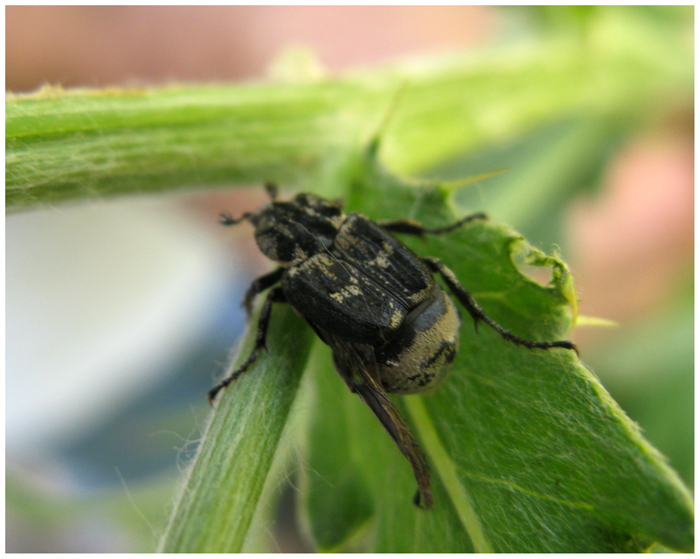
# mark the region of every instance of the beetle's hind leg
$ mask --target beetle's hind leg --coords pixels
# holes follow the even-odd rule
[[[422,261],[434,272],[439,273],[449,289],[471,315],[477,328],[480,320],[486,323],[508,341],[512,343],[532,349],[539,348],[539,349],[562,348],[572,350],[579,354],[576,345],[569,341],[537,342],[523,339],[508,331],[486,316],[484,312],[466,288],[464,288],[451,270],[447,267],[437,258],[423,258]]]
[[[479,212],[464,217],[454,223],[444,227],[438,228],[427,228],[420,223],[412,220],[378,221],[377,224],[385,230],[393,233],[408,234],[423,237],[427,234],[438,235],[451,232],[474,220],[487,220],[486,214]]]
[[[258,322],[257,332],[254,347],[246,361],[242,364],[226,378],[220,382],[209,391],[208,396],[211,405],[219,392],[237,379],[242,374],[254,363],[262,349],[266,349],[265,342],[271,314],[272,302],[288,302],[279,286],[270,291],[267,296],[263,305]]]

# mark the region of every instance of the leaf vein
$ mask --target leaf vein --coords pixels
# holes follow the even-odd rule
[[[438,473],[452,501],[458,516],[473,544],[475,552],[486,553],[494,553],[493,548],[484,531],[479,516],[474,507],[468,491],[459,478],[455,464],[443,446],[433,423],[426,409],[421,396],[403,398],[406,406],[413,419],[420,438]]]
[[[554,502],[575,508],[579,508],[589,511],[594,511],[593,505],[582,502],[572,501],[544,494],[524,488],[511,481],[500,479],[490,478],[487,476],[463,470],[463,474],[472,479],[483,482],[504,486],[527,495],[533,497]]]

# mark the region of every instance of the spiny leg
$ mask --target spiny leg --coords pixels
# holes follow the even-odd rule
[[[378,221],[377,224],[382,228],[388,231],[395,233],[407,234],[422,237],[427,234],[438,235],[451,232],[468,223],[475,220],[487,220],[486,214],[479,212],[464,217],[452,224],[441,228],[427,228],[420,223],[412,220]]]
[[[263,305],[258,322],[257,332],[254,347],[246,361],[240,365],[237,369],[226,378],[220,382],[209,391],[208,396],[210,405],[221,390],[233,382],[242,374],[254,363],[262,349],[266,349],[265,341],[270,319],[272,306],[272,302],[286,302],[286,299],[282,291],[281,287],[276,287],[269,292]]]
[[[448,268],[437,258],[422,258],[423,262],[434,272],[439,273],[452,293],[470,314],[474,320],[476,330],[480,320],[486,323],[508,341],[512,343],[532,349],[539,348],[539,349],[562,348],[575,351],[578,356],[578,351],[575,345],[569,341],[541,342],[530,341],[519,337],[502,327],[486,316],[484,312],[471,295],[467,289],[463,287],[452,271]]]
[[[413,504],[429,510],[433,505],[433,496],[431,488],[431,475],[427,460],[417,441],[397,409],[380,387],[376,383],[372,385],[356,383],[351,383],[351,390],[359,396],[367,404],[395,442],[401,452],[407,459],[413,471],[418,487],[413,499]]]
[[[413,434],[395,406],[387,396],[378,380],[373,377],[370,368],[376,370],[375,354],[372,346],[350,342],[326,332],[321,337],[332,349],[335,368],[350,390],[355,393],[367,404],[394,441],[401,452],[408,460],[413,471],[418,487],[414,500],[415,504],[427,509],[431,508],[433,504],[430,470],[426,458]]]
[[[272,286],[276,283],[280,281],[284,272],[284,268],[281,267],[269,273],[261,276],[254,280],[246,292],[243,301],[243,306],[245,309],[248,317],[250,317],[252,310],[252,304],[254,299],[258,294]]]

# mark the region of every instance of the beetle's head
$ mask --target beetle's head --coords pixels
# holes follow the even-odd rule
[[[330,249],[344,218],[340,204],[314,195],[300,193],[290,201],[272,201],[254,212],[244,214],[240,220],[234,220],[228,216],[223,216],[223,223],[228,224],[236,223],[243,219],[250,221],[255,228],[255,237],[260,250],[270,259],[285,267],[298,264],[318,253]]]

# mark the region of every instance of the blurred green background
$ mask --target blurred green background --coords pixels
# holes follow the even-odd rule
[[[405,60],[428,67],[451,55],[479,61],[500,48],[522,45],[522,50],[577,33],[590,48],[590,64],[596,64],[596,47],[635,53],[691,79],[659,84],[656,102],[630,106],[602,117],[594,111],[547,119],[548,98],[541,99],[542,119],[524,124],[524,133],[493,138],[431,169],[403,167],[422,176],[453,179],[507,167],[508,172],[458,192],[454,201],[465,211],[483,210],[518,229],[532,244],[548,252],[556,245],[574,273],[582,316],[615,320],[617,328],[586,327],[584,319],[572,334],[587,364],[692,488],[694,481],[693,290],[693,7],[210,7],[7,7],[6,11],[6,89],[13,92],[29,91],[49,82],[71,87],[262,79],[277,53],[293,42],[308,45],[331,73]],[[151,551],[164,527],[181,466],[195,449],[208,410],[204,394],[223,367],[244,321],[237,303],[250,280],[266,269],[252,245],[215,228],[218,212],[253,207],[261,194],[233,190],[60,207],[7,217],[7,357],[6,551],[63,552]],[[150,321],[152,328],[111,347],[107,360],[98,358],[86,349],[99,345],[86,334],[113,320],[127,334],[156,301],[164,310]],[[309,549],[293,527],[291,489],[284,494],[275,526],[262,536],[270,550],[297,551]],[[87,294],[72,277],[102,271],[106,264],[138,274],[109,274],[103,290]],[[401,134],[388,123],[387,160],[402,160],[392,149],[392,134]],[[82,376],[59,373],[75,370],[73,358],[84,364]],[[140,254],[124,254],[124,244],[139,243]],[[518,116],[486,114],[478,116],[497,122]],[[140,232],[135,241],[124,236],[124,227]],[[629,73],[641,80],[661,80],[660,76]],[[158,278],[155,287],[143,287],[149,274]],[[197,302],[197,310],[180,308],[182,301]],[[121,369],[105,366],[120,359],[126,357]],[[522,90],[505,91],[517,100]],[[600,90],[602,100],[616,92]],[[147,357],[148,345],[159,350]],[[122,315],[129,304],[134,314]]]

